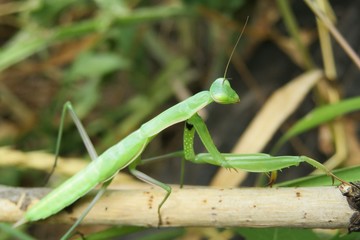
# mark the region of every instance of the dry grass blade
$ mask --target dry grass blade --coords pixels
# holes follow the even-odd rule
[[[314,70],[305,73],[294,79],[283,87],[277,90],[267,101],[235,146],[232,152],[235,153],[254,153],[262,151],[262,150],[270,140],[275,132],[278,130],[281,125],[287,118],[290,115],[296,110],[300,103],[318,81],[323,78],[323,72],[319,70]],[[230,172],[225,169],[220,169],[212,182],[212,186],[237,186],[246,176],[247,172]]]
[[[358,68],[360,69],[360,59],[355,52],[348,43],[343,37],[332,23],[330,19],[319,9],[319,7],[310,0],[305,0],[305,2],[314,13],[322,22],[328,29],[330,31],[334,38],[343,49],[346,53],[351,59]]]

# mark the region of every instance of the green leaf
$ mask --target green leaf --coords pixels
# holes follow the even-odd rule
[[[337,103],[331,104],[317,108],[312,111],[303,118],[299,120],[296,124],[287,131],[274,146],[272,153],[277,152],[282,145],[289,139],[295,136],[311,129],[324,123],[332,120],[335,118],[343,115],[360,109],[360,97],[355,97],[348,99],[344,100]]]
[[[0,53],[0,72],[7,68],[16,63],[28,57],[34,53],[44,49],[47,45],[50,40],[48,33],[42,32],[38,29],[27,29],[21,31],[14,36],[6,45],[1,48]]]
[[[101,231],[88,235],[86,237],[87,240],[94,240],[107,239],[111,239],[115,237],[119,237],[128,235],[134,233],[139,232],[144,230],[146,228],[141,227],[129,226],[122,226],[118,227],[114,227]],[[82,239],[84,238],[80,238],[78,239]]]
[[[0,223],[0,233],[15,237],[12,239],[27,240],[34,240],[36,239],[27,234],[22,232],[21,230],[14,228],[9,224],[4,223]],[[4,235],[0,236],[1,237]]]
[[[94,53],[88,52],[83,54],[77,59],[72,68],[71,73],[72,78],[85,77],[99,77],[112,72],[119,69],[124,69],[129,67],[130,63],[127,59],[123,58],[116,54],[108,53]]]
[[[152,231],[148,229],[143,227],[126,226],[123,226],[119,227],[114,227],[92,234],[86,236],[86,240],[90,240],[111,239],[117,237],[117,238],[127,236],[131,239],[131,234],[141,232],[147,231],[149,233],[145,234],[140,234],[136,238],[136,239],[143,240],[150,240],[154,239],[159,240],[174,239],[184,235],[185,231],[183,228],[173,228],[163,229],[155,231]]]
[[[360,240],[360,233],[358,232],[354,232],[350,234],[348,234],[340,233],[335,236],[336,237],[331,238],[331,240]]]
[[[280,183],[275,185],[275,186],[282,187],[286,186],[287,187],[295,187],[324,186],[329,186],[333,185],[331,177],[330,177],[326,175],[318,175],[314,176],[309,176],[293,180]],[[357,167],[351,167],[339,169],[332,171],[334,174],[340,178],[350,182],[356,181],[360,180],[360,166],[355,166]]]
[[[304,240],[302,239],[311,240],[318,240],[322,239],[313,232],[312,230],[308,229],[283,228],[265,228],[261,229],[247,228],[238,228],[237,227],[236,232],[242,236],[247,240],[285,240],[283,239],[290,240]]]

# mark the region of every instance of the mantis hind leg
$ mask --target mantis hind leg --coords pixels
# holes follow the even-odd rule
[[[60,147],[64,126],[65,121],[66,113],[69,112],[72,119],[78,130],[82,140],[89,154],[92,161],[94,161],[97,159],[98,155],[85,129],[77,115],[71,103],[69,101],[64,104],[62,112],[61,120],[58,134],[57,139],[55,153],[55,159],[54,164],[49,176],[49,178],[56,168]],[[112,178],[103,183],[100,189],[91,202],[67,232],[62,236],[61,240],[67,239],[70,237],[75,228],[79,225],[89,212],[101,196],[105,193],[106,189],[111,182]]]
[[[141,172],[136,169],[137,163],[137,161],[134,161],[133,163],[129,165],[129,169],[130,173],[139,179],[150,184],[160,187],[166,191],[166,195],[165,196],[158,206],[157,212],[158,214],[158,226],[161,226],[162,224],[161,209],[163,205],[171,194],[172,188],[168,185],[157,180],[152,178],[149,176]]]
[[[46,179],[45,184],[47,183],[51,176],[54,172],[56,168],[58,160],[60,148],[63,133],[66,114],[68,112],[69,112],[72,119],[77,128],[78,131],[87,150],[92,160],[94,161],[98,156],[94,147],[85,129],[77,115],[70,101],[69,101],[64,104],[61,117],[59,129],[56,143],[55,154],[55,158],[54,163],[50,172],[47,178]]]
[[[61,240],[65,240],[69,238],[72,234],[75,229],[82,221],[90,211],[103,194],[105,193],[107,188],[112,181],[114,179],[112,178],[103,183],[101,187],[90,203],[86,208],[81,214],[74,224],[71,227],[62,237]]]

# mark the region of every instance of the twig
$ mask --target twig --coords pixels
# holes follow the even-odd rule
[[[334,38],[343,49],[350,58],[359,69],[360,69],[360,59],[355,52],[343,37],[336,28],[331,21],[319,8],[312,0],[304,0],[305,2],[308,6],[321,21],[324,25],[330,31]]]
[[[313,228],[346,228],[354,211],[350,209],[346,200],[336,187],[292,188],[257,188],[223,189],[192,187],[181,189],[174,187],[173,192],[161,210],[163,227],[182,226],[243,227],[290,227]],[[164,196],[162,189],[147,187],[134,189],[128,188],[107,191],[85,219],[83,224],[107,224],[149,226],[156,227],[158,223],[157,206]],[[49,190],[39,189],[31,189],[0,187],[0,221],[14,222],[19,219],[26,209],[37,201],[39,197]],[[46,220],[47,223],[73,223],[92,198],[86,197],[76,203],[76,206],[68,208],[57,215]]]

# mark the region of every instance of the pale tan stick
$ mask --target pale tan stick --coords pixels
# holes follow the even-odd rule
[[[290,227],[313,228],[346,228],[353,211],[349,207],[347,201],[336,187],[292,188],[255,188],[225,189],[201,187],[186,187],[182,189],[174,188],[173,192],[161,210],[164,227],[177,226],[245,227]],[[127,188],[115,190],[109,190],[99,201],[84,220],[82,224],[106,224],[148,226],[157,227],[158,222],[157,207],[165,193],[162,189],[147,187],[135,189]],[[19,219],[26,209],[37,201],[38,197],[44,195],[44,189],[29,189],[0,187],[0,221],[14,222]],[[75,218],[80,215],[91,199],[89,196],[77,202],[73,208],[69,208],[56,216],[49,219],[45,223],[73,223]]]

